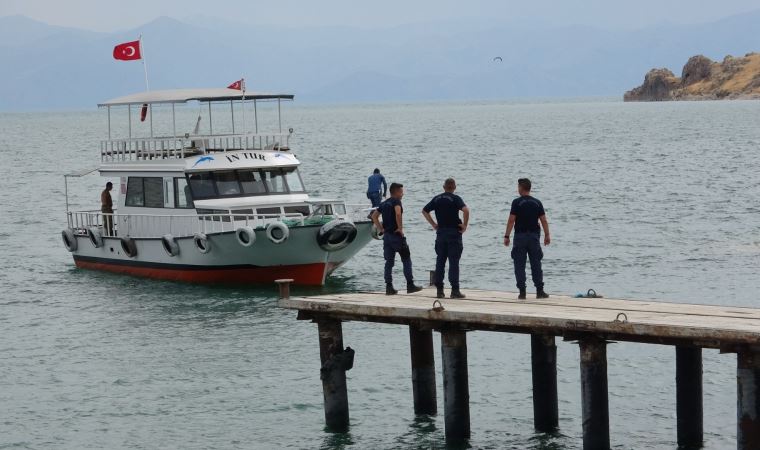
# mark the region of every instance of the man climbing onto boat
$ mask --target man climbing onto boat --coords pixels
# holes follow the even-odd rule
[[[377,208],[380,204],[382,199],[387,196],[387,184],[384,176],[380,172],[379,168],[375,168],[372,175],[368,177],[368,184],[367,197],[371,202],[373,208]]]
[[[392,278],[392,270],[394,266],[396,253],[400,255],[403,267],[403,271],[407,284],[407,293],[419,292],[423,287],[416,286],[413,281],[412,264],[410,252],[403,229],[403,208],[401,200],[404,194],[403,184],[397,183],[390,183],[390,198],[381,203],[378,208],[373,212],[371,217],[375,227],[383,232],[383,245],[385,262],[384,275],[387,295],[394,295],[399,292],[394,288]],[[382,223],[379,221],[382,216]]]
[[[444,192],[434,197],[422,210],[422,214],[436,232],[435,250],[437,257],[436,261],[434,283],[437,289],[437,298],[445,298],[443,285],[444,273],[447,260],[449,264],[449,280],[451,287],[450,297],[460,299],[466,296],[460,292],[459,275],[459,263],[463,249],[462,235],[466,231],[469,220],[469,210],[462,198],[454,193],[457,184],[453,178],[447,178],[443,186]],[[435,212],[437,223],[431,216],[431,211]],[[463,214],[463,220],[458,216],[461,210]]]
[[[113,186],[112,182],[108,181],[105,188],[101,193],[101,211],[103,214],[103,226],[106,231],[108,236],[113,236],[113,203],[112,198],[110,192]]]
[[[514,268],[517,286],[519,290],[519,299],[526,299],[526,258],[530,259],[532,279],[537,290],[536,298],[540,299],[550,297],[544,290],[543,274],[541,261],[543,254],[540,244],[540,232],[539,221],[544,233],[544,246],[549,245],[551,241],[549,229],[543,205],[539,200],[531,196],[531,180],[522,177],[518,182],[518,192],[520,196],[512,201],[506,232],[504,238],[504,245],[508,247],[510,243],[510,235],[514,227],[515,232],[511,256],[514,262]]]

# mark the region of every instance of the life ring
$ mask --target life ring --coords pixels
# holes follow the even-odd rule
[[[63,243],[65,247],[69,252],[73,252],[77,250],[78,244],[75,236],[73,232],[74,231],[69,228],[62,230],[61,234]]]
[[[103,244],[103,239],[101,231],[96,227],[88,227],[87,230],[87,234],[90,241],[95,248],[100,248]]]
[[[272,222],[267,226],[266,231],[266,236],[272,243],[276,244],[280,244],[284,242],[288,239],[289,235],[289,228],[284,223],[280,222]]]
[[[378,240],[382,240],[383,238],[383,232],[379,230],[373,225],[371,228],[371,235],[373,239]]]
[[[131,258],[133,258],[137,255],[137,251],[136,244],[134,239],[130,237],[121,237],[120,239],[121,247],[125,254]]]
[[[340,250],[346,247],[354,241],[357,235],[357,228],[353,223],[340,219],[336,219],[329,222],[321,227],[317,236],[317,241],[319,245],[323,250],[332,252]]]
[[[165,234],[161,239],[163,247],[165,251],[169,256],[173,257],[178,255],[180,250],[175,238],[170,234]]]
[[[245,247],[249,247],[253,245],[256,240],[256,236],[255,232],[250,226],[239,227],[236,231],[236,236],[238,241],[241,246]]]
[[[196,233],[193,238],[193,240],[197,250],[201,253],[204,254],[208,253],[211,249],[211,243],[206,234],[204,233]]]

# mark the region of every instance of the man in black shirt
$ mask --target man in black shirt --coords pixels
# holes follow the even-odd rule
[[[390,186],[390,198],[381,203],[379,207],[372,214],[371,218],[376,228],[382,232],[384,245],[385,268],[384,275],[387,295],[394,295],[399,292],[393,287],[392,278],[392,269],[395,263],[396,252],[400,255],[407,284],[407,293],[419,292],[423,288],[413,284],[412,265],[409,248],[404,235],[402,218],[403,208],[401,201],[404,193],[403,184],[393,183]],[[382,216],[382,224],[378,220]]]
[[[463,249],[462,234],[466,231],[469,220],[469,209],[465,204],[462,198],[454,194],[456,184],[454,178],[447,178],[443,186],[445,192],[436,196],[423,208],[422,214],[436,232],[435,250],[437,255],[435,277],[434,283],[437,287],[437,298],[444,298],[443,280],[447,258],[449,262],[449,280],[451,287],[450,298],[466,298],[461,292],[459,282],[459,262]],[[435,211],[437,223],[433,220],[430,212]],[[460,220],[459,211],[463,211],[463,220]]]
[[[526,178],[520,178],[518,182],[518,192],[520,196],[512,202],[510,213],[504,238],[504,245],[509,246],[511,232],[514,226],[515,234],[513,247],[511,254],[514,264],[515,275],[520,299],[526,299],[526,275],[525,271],[526,257],[529,257],[530,261],[532,279],[537,290],[537,298],[549,298],[544,289],[543,276],[541,262],[543,255],[540,244],[540,234],[539,221],[544,232],[544,245],[549,245],[551,241],[549,229],[543,205],[539,200],[530,196],[531,182]]]

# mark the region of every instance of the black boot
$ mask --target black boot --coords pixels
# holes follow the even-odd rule
[[[414,285],[413,281],[412,283],[408,284],[407,285],[407,293],[413,293],[421,291],[423,288],[424,287]]]
[[[445,293],[443,287],[444,286],[437,286],[437,291],[436,298],[445,298]]]
[[[463,299],[467,297],[457,288],[452,288],[450,296],[450,298],[455,299]]]
[[[544,291],[543,287],[539,288],[537,290],[536,298],[539,299],[544,299],[549,298],[549,295]]]
[[[386,295],[394,295],[398,294],[398,290],[394,289],[393,285],[389,283],[390,284],[386,284]]]
[[[526,288],[520,288],[519,291],[518,299],[523,300],[527,298],[526,295]]]

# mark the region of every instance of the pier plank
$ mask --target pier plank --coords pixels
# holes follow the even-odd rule
[[[280,300],[280,306],[316,314],[337,315],[349,320],[397,323],[411,323],[422,321],[454,323],[470,329],[489,329],[508,328],[512,331],[529,333],[537,331],[546,331],[571,338],[574,333],[595,333],[617,339],[646,342],[661,340],[684,341],[700,341],[703,347],[719,347],[725,345],[760,344],[760,309],[735,307],[599,298],[592,299],[557,296],[542,300],[532,299],[518,301],[516,293],[480,290],[466,290],[468,298],[463,300],[443,299],[444,311],[433,311],[434,289],[425,289],[419,293],[388,296],[378,292],[366,292],[285,298]]]

